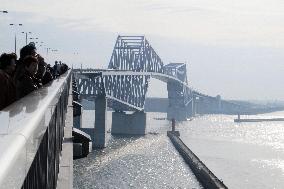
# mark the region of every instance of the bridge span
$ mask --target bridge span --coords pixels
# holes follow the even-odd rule
[[[186,63],[174,63],[164,64],[162,60],[158,55],[144,36],[118,36],[111,57],[110,61],[106,69],[74,69],[73,74],[77,85],[76,88],[78,94],[83,98],[93,99],[95,102],[96,110],[95,133],[93,138],[96,140],[101,137],[101,142],[97,141],[99,146],[105,146],[105,141],[106,107],[111,107],[114,111],[112,117],[112,128],[111,130],[113,134],[145,134],[146,126],[146,114],[144,111],[145,102],[149,85],[150,79],[155,78],[163,82],[167,83],[168,98],[169,102],[167,112],[167,118],[180,121],[184,121],[194,116],[199,113],[219,113],[227,111],[239,111],[242,106],[229,102],[223,101],[220,96],[214,97],[206,95],[192,89],[188,81]],[[132,110],[133,114],[125,113]]]

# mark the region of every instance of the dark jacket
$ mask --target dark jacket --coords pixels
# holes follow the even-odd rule
[[[19,59],[17,62],[15,71],[14,76],[14,81],[17,81],[18,80],[20,76],[22,76],[25,71],[24,65],[22,59]]]
[[[42,80],[42,84],[44,85],[48,83],[53,80],[53,78],[52,74],[49,69],[47,69],[44,76],[43,76]]]
[[[31,92],[37,89],[38,89],[37,83],[35,82],[35,78],[32,76],[26,71],[20,76],[16,82],[16,89],[17,99],[19,99],[25,96]]]
[[[4,71],[2,70],[0,70],[0,110],[1,110],[15,101],[16,101],[16,89],[15,84],[11,76]]]

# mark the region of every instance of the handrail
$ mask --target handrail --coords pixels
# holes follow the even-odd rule
[[[71,69],[67,72],[43,87],[33,92],[0,111],[0,155],[0,188],[48,188],[56,185],[59,162],[59,155],[62,147],[63,129],[65,121],[65,116],[71,76]],[[36,175],[38,180],[34,180]]]

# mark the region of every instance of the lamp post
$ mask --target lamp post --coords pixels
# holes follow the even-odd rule
[[[27,46],[28,37],[28,34],[31,34],[33,32],[20,32],[24,34],[25,34],[25,40]]]
[[[38,44],[38,48],[37,48],[39,52],[41,49],[44,49],[43,44],[45,42],[40,41],[42,42],[37,42]],[[42,51],[42,53],[43,53],[43,52]]]
[[[1,10],[0,13],[4,13],[7,14],[9,12],[6,10]]]
[[[58,56],[57,52],[59,51],[56,49],[51,49],[52,55],[52,56],[54,59],[55,61],[58,57],[56,56]]]
[[[38,40],[38,37],[34,38],[36,37],[32,37],[28,39],[33,40]],[[37,42],[35,41],[29,41],[32,42]]]
[[[16,32],[16,28],[14,34],[15,32],[15,53],[16,55],[17,45],[17,41]],[[10,24],[10,26],[14,26],[15,27],[24,25],[22,24]]]
[[[79,63],[79,57],[78,59],[79,53],[78,52],[74,52],[73,54],[74,56],[73,57],[73,61],[72,61],[75,65]],[[81,66],[82,68],[82,65]]]
[[[48,48],[46,48],[47,51],[46,52],[48,57],[48,53],[51,48],[46,47]]]

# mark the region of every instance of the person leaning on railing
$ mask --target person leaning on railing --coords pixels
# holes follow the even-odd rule
[[[18,78],[16,81],[16,89],[17,99],[19,99],[25,96],[31,92],[39,88],[36,82],[35,75],[37,73],[38,67],[38,61],[36,57],[32,56],[27,56],[23,59],[23,63],[24,69],[22,73]]]
[[[22,48],[21,47],[20,53],[20,57],[18,61],[17,61],[15,74],[14,76],[14,80],[17,81],[21,75],[22,75],[25,70],[24,68],[23,61],[26,56],[32,56],[36,57],[37,53],[36,52],[36,48],[34,43],[31,43],[27,45]]]
[[[55,65],[53,67],[53,77],[56,78],[65,73],[69,68],[66,64],[61,62],[60,60],[58,64],[58,61],[55,61]]]
[[[50,66],[50,64],[47,64],[46,67],[46,71],[42,79],[42,84],[44,85],[48,83],[53,80],[53,74],[52,76],[53,70]]]
[[[44,62],[44,58],[40,55],[38,53],[36,57],[38,61],[38,69],[36,74],[35,75],[35,81],[37,84],[38,88],[42,87],[43,83],[42,79],[46,72],[46,66],[48,65]]]
[[[65,73],[69,68],[66,64],[62,63],[60,67],[59,75],[61,75]]]
[[[3,53],[0,57],[0,110],[1,110],[12,103],[16,100],[16,89],[15,84],[13,78],[13,76],[15,69],[17,57],[17,55],[13,53],[9,54]]]

